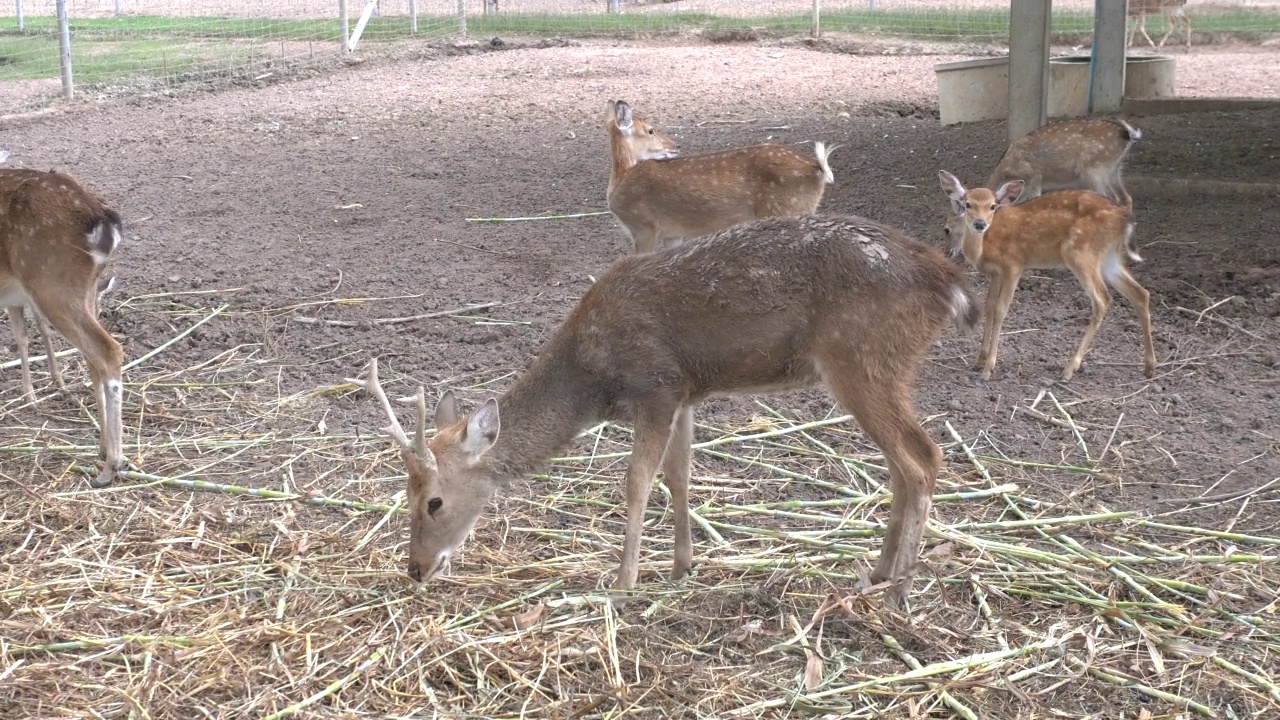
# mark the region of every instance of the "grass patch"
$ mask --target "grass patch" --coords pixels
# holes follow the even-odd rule
[[[80,18],[72,20],[73,61],[77,83],[104,82],[127,77],[169,77],[296,58],[337,49],[341,26],[336,19],[303,19],[125,16],[118,18]],[[555,35],[573,37],[653,34],[718,29],[748,29],[767,34],[807,33],[811,16],[802,14],[761,17],[729,17],[703,13],[674,12],[631,14],[561,14],[505,13],[467,18],[469,34],[480,37],[508,34]],[[826,30],[919,38],[1000,41],[1009,35],[1009,18],[1007,12],[939,10],[905,12],[848,10],[823,13],[822,22]],[[53,78],[59,75],[56,18],[49,16],[28,17],[26,31],[0,30],[0,81]],[[1259,35],[1280,32],[1280,13],[1234,11],[1191,16],[1195,33]],[[362,45],[411,37],[407,16],[386,16],[371,19],[361,41]],[[1092,13],[1055,13],[1052,26],[1055,37],[1082,37],[1092,33]],[[455,34],[458,25],[454,16],[420,15],[418,37],[429,38]],[[285,47],[285,43],[310,43],[307,49]]]

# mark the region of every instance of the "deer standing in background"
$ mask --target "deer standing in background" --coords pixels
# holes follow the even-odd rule
[[[940,170],[940,185],[952,204],[951,214],[963,217],[963,231],[959,241],[966,261],[991,278],[987,297],[982,342],[978,363],[983,381],[991,378],[996,361],[1000,331],[1023,271],[1030,268],[1069,268],[1088,294],[1093,308],[1090,321],[1078,349],[1065,366],[1061,379],[1068,381],[1081,366],[1112,301],[1107,285],[1115,288],[1134,305],[1141,325],[1144,349],[1143,376],[1152,377],[1156,363],[1151,328],[1148,291],[1127,272],[1125,260],[1142,261],[1130,242],[1134,225],[1130,210],[1094,192],[1070,190],[1052,193],[1021,204],[1014,204],[1023,188],[1021,179],[1005,183],[994,192],[983,187],[966,190],[953,174]]]
[[[1121,179],[1122,166],[1127,153],[1143,135],[1139,129],[1120,119],[1071,119],[1048,124],[1023,136],[1011,144],[982,187],[993,191],[1012,180],[1021,180],[1025,183],[1017,202],[1024,203],[1046,192],[1068,189],[1088,189],[1112,199],[1132,210],[1133,202]],[[951,242],[953,255],[959,255],[964,222],[963,213],[951,212],[943,229]]]
[[[83,354],[96,394],[100,423],[100,448],[105,467],[90,483],[94,488],[109,485],[125,464],[122,452],[122,346],[97,322],[98,294],[110,287],[110,281],[102,281],[102,273],[122,237],[121,217],[65,174],[17,169],[0,171],[0,304],[8,308],[23,365],[24,391],[34,395],[26,360],[26,334],[22,306],[28,303]],[[38,320],[48,348],[52,374],[60,384],[47,327]]]
[[[828,163],[829,152],[822,142],[815,143],[815,156],[806,156],[782,145],[764,144],[692,156],[678,156],[677,144],[636,115],[625,101],[608,102],[606,125],[610,139],[612,166],[607,193],[607,205],[632,240],[636,252],[644,253],[660,248],[664,242],[710,234],[744,222],[769,217],[795,217],[815,213],[828,184],[835,179]]]
[[[1186,0],[1127,0],[1127,16],[1136,20],[1136,25],[1130,26],[1125,46],[1132,46],[1135,33],[1140,31],[1152,47],[1162,47],[1170,36],[1174,33],[1179,24],[1183,25],[1185,32],[1185,44],[1189,49],[1191,45],[1191,28],[1189,19],[1185,12]],[[1167,31],[1157,45],[1146,31],[1145,24],[1148,15],[1161,14],[1167,18]]]
[[[893,581],[886,597],[891,604],[905,605],[942,455],[915,417],[912,400],[917,369],[948,319],[967,329],[977,323],[978,313],[961,269],[939,252],[889,227],[851,216],[764,219],[648,254],[632,254],[617,260],[588,290],[528,370],[499,399],[489,399],[467,418],[458,414],[452,394],[447,391],[435,409],[436,437],[425,442],[426,407],[421,388],[417,397],[418,431],[410,442],[378,382],[375,358],[362,385],[380,401],[407,469],[410,527],[409,576],[417,582],[444,572],[495,491],[543,468],[549,459],[564,451],[582,429],[605,420],[630,419],[635,433],[626,475],[626,533],[615,588],[628,589],[637,583],[645,508],[659,464],[671,493],[676,537],[671,579],[680,579],[693,565],[688,498],[693,436],[692,410],[705,399],[825,385],[884,453],[892,482],[893,501],[882,551],[871,581]]]

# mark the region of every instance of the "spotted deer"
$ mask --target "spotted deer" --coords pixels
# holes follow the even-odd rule
[[[705,235],[748,221],[769,217],[796,217],[816,212],[827,186],[835,179],[828,162],[830,152],[822,142],[815,143],[815,156],[807,156],[780,144],[763,144],[697,155],[680,156],[676,143],[638,116],[624,100],[608,102],[606,125],[610,141],[612,165],[607,192],[607,205],[632,240],[635,252],[651,252],[666,242]]]
[[[364,381],[350,380],[368,389],[382,404],[408,472],[409,576],[418,582],[442,573],[496,491],[536,471],[567,448],[581,430],[604,420],[630,420],[635,433],[625,478],[626,530],[615,588],[630,589],[638,582],[642,521],[656,471],[661,465],[672,499],[676,546],[670,576],[677,580],[693,566],[688,501],[693,435],[692,410],[707,398],[775,392],[821,384],[828,388],[884,453],[892,482],[893,500],[884,544],[870,580],[889,581],[888,600],[901,606],[907,599],[942,454],[915,418],[912,401],[917,370],[948,319],[965,329],[977,324],[978,311],[961,269],[938,251],[893,229],[859,217],[809,217],[764,219],[647,254],[630,254],[616,261],[587,291],[531,366],[507,392],[463,418],[450,391],[445,393],[435,408],[436,436],[425,441],[426,406],[419,389],[415,440],[408,440],[379,384],[375,358]]]
[[[95,487],[108,486],[125,463],[122,451],[122,346],[97,322],[98,294],[110,286],[101,276],[122,237],[121,217],[66,174],[20,169],[0,169],[0,304],[8,308],[23,365],[24,391],[34,395],[26,360],[26,333],[21,306],[29,304],[83,354],[96,394],[100,423],[100,451],[105,466],[90,484]],[[52,363],[53,355],[47,327],[38,319]],[[56,381],[61,381],[54,364],[50,365]]]
[[[1088,189],[1110,198],[1132,210],[1133,202],[1123,183],[1121,176],[1123,163],[1129,151],[1142,136],[1141,130],[1121,119],[1069,119],[1048,124],[1021,137],[1010,145],[982,187],[994,191],[1007,182],[1022,180],[1024,184],[1017,202],[1024,203],[1050,191],[1068,189]],[[962,213],[953,212],[948,217],[943,230],[951,242],[953,255],[960,255],[960,239],[963,233],[964,218]]]
[[[1025,185],[1020,179],[1002,184],[995,192],[981,187],[966,189],[954,175],[944,170],[939,173],[940,186],[951,202],[951,214],[963,218],[960,246],[967,262],[991,278],[986,304],[983,335],[978,363],[982,380],[990,380],[996,361],[1000,331],[1022,273],[1028,268],[1068,268],[1088,294],[1093,308],[1089,324],[1077,350],[1065,366],[1061,379],[1068,381],[1081,366],[1112,301],[1107,285],[1115,288],[1133,304],[1140,320],[1144,350],[1143,375],[1151,378],[1156,364],[1151,329],[1148,291],[1131,276],[1126,267],[1126,259],[1138,262],[1142,260],[1132,245],[1133,218],[1131,210],[1091,191],[1067,190],[1044,195],[1022,204],[1014,204]]]
[[[1130,24],[1126,46],[1132,46],[1136,32],[1141,32],[1151,46],[1162,48],[1166,41],[1176,30],[1178,25],[1182,25],[1184,29],[1186,47],[1191,48],[1191,27],[1189,18],[1185,12],[1186,0],[1127,0],[1127,17],[1136,20],[1136,24]],[[1146,17],[1161,13],[1167,20],[1167,31],[1158,44],[1152,40],[1145,27]]]

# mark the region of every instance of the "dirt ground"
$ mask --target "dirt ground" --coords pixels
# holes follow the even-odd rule
[[[608,44],[521,51],[367,67],[312,80],[170,101],[100,107],[5,130],[11,164],[65,169],[108,196],[130,224],[117,266],[123,296],[164,291],[223,292],[237,308],[265,308],[346,297],[394,298],[358,307],[325,307],[324,318],[369,321],[495,301],[509,304],[494,315],[527,324],[480,326],[449,320],[353,329],[296,324],[283,317],[266,327],[220,323],[206,343],[266,343],[286,368],[286,389],[308,388],[355,374],[370,353],[437,391],[518,370],[526,365],[585,286],[629,245],[610,216],[494,224],[468,218],[601,211],[609,161],[599,116],[606,98],[625,97],[692,153],[763,141],[840,143],[832,161],[837,181],[824,198],[823,212],[858,214],[900,226],[918,237],[938,242],[944,200],[934,176],[941,167],[978,182],[999,157],[1004,137],[1000,124],[940,128],[923,102],[876,100],[875,86],[892,86],[900,73],[919,72],[933,58],[907,58],[898,70],[890,60],[739,46],[660,48]],[[1280,476],[1277,452],[1280,294],[1280,200],[1273,198],[1139,198],[1137,243],[1146,259],[1136,275],[1151,291],[1160,372],[1148,383],[1139,374],[1140,346],[1134,313],[1119,296],[1083,375],[1057,391],[1077,402],[1073,417],[1092,428],[1085,440],[1101,448],[1114,428],[1113,459],[1132,483],[1115,489],[1130,502],[1239,489]],[[1071,434],[1014,411],[1055,378],[1088,322],[1088,300],[1070,276],[1052,271],[1025,278],[1010,314],[996,381],[978,387],[970,370],[977,339],[949,337],[919,383],[921,413],[951,412],[966,431],[986,430],[1016,456],[1059,459],[1078,451]],[[1266,182],[1280,175],[1280,111],[1135,118],[1146,135],[1126,166],[1130,175]],[[161,341],[167,329],[127,315],[116,328],[133,358]],[[348,352],[339,362],[313,350],[333,342]],[[344,408],[333,421],[356,423],[368,418]],[[712,414],[736,406],[726,401],[704,411]],[[762,63],[774,72],[752,76]]]
[[[104,195],[126,220],[127,236],[115,267],[121,284],[107,305],[109,326],[134,359],[172,338],[178,324],[145,306],[146,297],[230,307],[226,313],[150,361],[150,367],[188,369],[230,348],[249,347],[272,368],[270,391],[284,397],[342,383],[377,354],[399,393],[420,382],[433,398],[452,386],[467,409],[513,382],[591,281],[630,245],[610,216],[494,223],[471,219],[602,211],[609,159],[600,114],[607,98],[625,98],[691,153],[765,141],[839,144],[822,212],[868,216],[940,245],[944,199],[935,178],[940,167],[979,182],[1002,153],[1005,127],[997,123],[940,128],[930,99],[895,95],[899,78],[953,57],[865,57],[750,45],[593,44],[372,63],[294,82],[178,98],[90,105],[0,127],[0,146],[13,153],[8,165],[64,169]],[[985,453],[1047,464],[1103,464],[1107,474],[1043,473],[1041,491],[1063,499],[1088,491],[1099,506],[1170,512],[1183,524],[1265,534],[1277,531],[1274,493],[1198,509],[1182,499],[1248,491],[1280,476],[1280,197],[1162,197],[1135,193],[1141,263],[1134,275],[1151,291],[1158,369],[1150,381],[1141,376],[1138,326],[1132,309],[1118,296],[1082,372],[1065,385],[1056,380],[1089,320],[1088,299],[1065,272],[1034,272],[1024,278],[1011,310],[995,379],[979,385],[973,367],[979,339],[947,332],[919,378],[917,410],[940,442],[946,420]],[[1132,118],[1145,134],[1126,167],[1128,175],[1261,182],[1280,178],[1280,109]],[[383,423],[370,399],[354,393],[320,395],[329,431],[374,433]],[[35,469],[26,458],[2,458],[4,476],[32,486],[72,487],[83,479],[58,475],[69,456],[49,452]],[[759,408],[745,399],[710,401],[697,416],[706,426],[745,426]],[[816,389],[771,400],[792,418],[817,419],[833,414],[832,400]],[[378,320],[493,303],[501,304],[478,314],[378,325]],[[263,465],[226,482],[270,484],[280,468]],[[60,431],[82,444],[93,443],[89,413]],[[19,395],[18,371],[4,370],[0,383],[5,399]],[[75,416],[83,397],[63,395],[46,402]],[[8,405],[25,426],[41,423],[39,411]],[[319,469],[298,483],[321,492],[326,483]],[[302,317],[351,322],[347,326],[297,321]]]

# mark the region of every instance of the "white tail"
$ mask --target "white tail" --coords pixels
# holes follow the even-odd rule
[[[705,235],[748,221],[768,217],[794,217],[814,213],[834,176],[828,161],[830,151],[821,141],[815,144],[815,156],[807,156],[782,145],[765,144],[693,156],[679,156],[675,141],[661,134],[634,113],[625,101],[608,103],[606,125],[610,137],[612,167],[607,194],[608,207],[623,226],[638,253],[650,252],[668,241]]]
[[[422,581],[443,572],[496,490],[537,471],[571,443],[580,430],[605,419],[629,419],[634,425],[634,442],[626,475],[627,531],[616,586],[630,589],[638,579],[643,513],[660,464],[671,495],[676,539],[671,577],[680,578],[693,565],[688,503],[694,407],[707,398],[826,385],[885,454],[894,496],[885,542],[871,580],[894,582],[888,600],[901,605],[906,600],[942,454],[916,419],[911,401],[916,371],[948,319],[971,329],[979,316],[961,269],[937,251],[891,228],[853,216],[764,219],[652,253],[625,256],[599,277],[521,378],[499,399],[490,398],[469,417],[460,417],[450,392],[439,401],[435,415],[438,431],[425,452],[407,439],[376,381],[376,360],[365,383],[392,417],[390,432],[401,448],[407,466],[410,527],[409,576]]]
[[[1070,268],[1090,297],[1093,313],[1080,345],[1063,370],[1062,379],[1068,381],[1079,368],[1112,301],[1106,286],[1114,287],[1134,305],[1142,327],[1144,350],[1143,375],[1151,378],[1155,367],[1148,291],[1131,276],[1125,266],[1125,257],[1140,260],[1132,245],[1132,211],[1091,191],[1063,191],[1044,195],[1024,204],[1014,204],[1023,188],[1022,180],[1007,182],[994,192],[985,188],[965,189],[954,175],[941,170],[940,183],[951,202],[949,225],[961,227],[960,246],[967,261],[992,279],[987,298],[982,347],[978,361],[982,379],[989,379],[995,366],[1001,327],[1022,274],[1026,268]]]
[[[1184,26],[1186,48],[1191,46],[1191,23],[1185,12],[1186,0],[1128,0],[1127,15],[1137,21],[1136,25],[1130,25],[1126,45],[1132,45],[1135,33],[1139,31],[1152,47],[1162,47],[1170,36],[1175,32],[1179,24]],[[1161,14],[1167,18],[1167,31],[1158,44],[1152,40],[1145,27],[1147,16]]]
[[[101,426],[100,447],[106,465],[91,483],[94,487],[108,486],[125,463],[122,452],[121,383],[122,348],[97,321],[98,295],[110,288],[110,281],[101,281],[104,267],[121,240],[121,217],[65,174],[28,170],[0,170],[0,305],[7,306],[22,362],[24,391],[34,397],[28,364],[23,304],[34,305],[55,381],[62,384],[44,318],[76,347],[84,357],[96,392]]]

